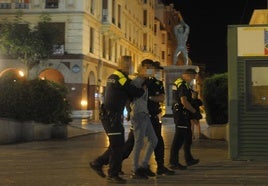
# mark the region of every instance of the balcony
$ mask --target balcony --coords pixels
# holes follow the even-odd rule
[[[15,9],[29,9],[29,3],[15,3]]]
[[[0,3],[0,9],[11,9],[11,3]]]
[[[54,9],[59,7],[59,4],[57,3],[46,3],[45,8],[50,9]]]

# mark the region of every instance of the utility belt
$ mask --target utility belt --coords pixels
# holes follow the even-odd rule
[[[101,120],[107,120],[107,119],[111,120],[112,119],[113,121],[113,118],[116,119],[120,118],[123,119],[123,114],[119,112],[111,111],[106,109],[104,105],[102,104],[100,108],[100,110],[99,115]]]
[[[100,114],[99,112],[100,118],[100,119],[102,122],[102,124],[108,136],[116,136],[124,134],[123,120],[123,116],[122,113],[113,111],[107,110],[103,104],[100,109]]]

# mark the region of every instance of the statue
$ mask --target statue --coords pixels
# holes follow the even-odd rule
[[[174,33],[176,37],[178,44],[176,49],[174,53],[173,60],[173,65],[176,65],[178,59],[178,55],[179,56],[181,52],[183,55],[184,64],[187,65],[188,65],[188,54],[186,42],[187,43],[190,28],[184,21],[180,14],[180,20],[179,24],[174,27]]]

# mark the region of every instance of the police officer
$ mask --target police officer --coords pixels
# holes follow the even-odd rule
[[[191,153],[192,135],[190,119],[189,114],[191,113],[196,114],[196,111],[191,104],[191,100],[192,98],[191,94],[191,90],[189,86],[192,80],[195,79],[197,72],[193,69],[187,69],[182,73],[182,78],[178,78],[174,83],[172,90],[173,90],[173,103],[172,107],[175,126],[175,132],[170,152],[170,168],[175,169],[179,169],[183,170],[187,168],[187,167],[179,163],[179,151],[184,143],[184,152],[186,164],[189,166],[199,163],[199,159],[194,159]]]
[[[162,73],[163,67],[160,66],[160,62],[153,62],[154,72],[154,77],[149,77],[147,81],[148,92],[149,98],[148,102],[148,106],[150,117],[150,119],[157,137],[158,138],[158,142],[156,147],[154,151],[155,157],[155,159],[157,163],[157,174],[160,175],[166,174],[167,175],[173,175],[175,171],[167,169],[164,165],[164,143],[163,138],[161,133],[162,129],[162,124],[159,118],[159,114],[162,112],[160,103],[164,101],[165,97],[165,93],[162,80]]]
[[[117,70],[108,77],[104,97],[104,104],[101,106],[100,117],[102,124],[109,139],[109,146],[106,152],[102,155],[97,158],[92,162],[90,162],[90,166],[99,176],[106,177],[102,169],[104,162],[109,156],[108,182],[115,183],[127,183],[123,178],[119,177],[119,172],[121,168],[124,142],[125,142],[124,138],[123,115],[123,111],[127,101],[129,99],[142,96],[145,90],[141,88],[136,88],[135,86],[130,84],[131,80],[128,77],[129,72],[131,67],[131,62],[127,61],[122,61],[119,66],[121,70]]]

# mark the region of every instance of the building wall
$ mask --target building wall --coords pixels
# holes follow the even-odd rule
[[[169,58],[168,49],[174,47],[170,43],[175,40],[167,41],[168,35],[166,28],[166,23],[165,16],[156,19],[156,0],[59,0],[58,7],[54,7],[46,8],[46,0],[32,0],[29,4],[25,3],[16,4],[11,1],[0,2],[0,22],[2,18],[13,19],[18,7],[22,10],[24,19],[34,25],[38,23],[40,15],[45,12],[51,16],[52,22],[65,23],[64,50],[62,54],[55,56],[48,60],[42,61],[40,65],[31,70],[31,76],[36,77],[41,72],[49,68],[55,68],[63,75],[65,84],[69,87],[74,109],[80,109],[79,101],[93,96],[88,94],[89,90],[92,94],[92,89],[88,86],[95,86],[95,91],[101,91],[105,85],[107,77],[117,68],[122,56],[130,56],[135,70],[136,70],[138,65],[143,59],[148,58],[159,61],[164,66],[172,63],[172,58]],[[165,5],[161,15],[164,15],[167,11]],[[79,71],[74,72],[73,67],[79,68]],[[0,66],[0,72],[7,66]]]

